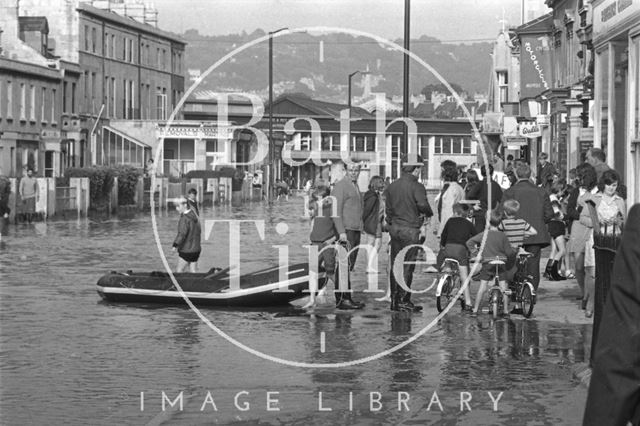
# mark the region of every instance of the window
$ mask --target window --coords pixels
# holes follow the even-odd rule
[[[104,94],[105,100],[104,98],[105,110],[105,115],[109,117],[110,109],[110,78],[106,76],[105,75],[104,82]]]
[[[83,80],[84,88],[83,93],[84,101],[86,106],[90,103],[88,102],[89,98],[89,79],[90,73],[86,70],[83,74]]]
[[[156,118],[162,120],[166,120],[166,108],[167,104],[166,93],[162,92],[165,90],[160,87],[157,87],[156,98],[156,108],[157,114]]]
[[[128,102],[129,104],[129,91],[128,93],[129,86],[126,79],[123,79],[123,97],[122,102],[123,100],[123,117],[126,119],[130,118],[129,115]]]
[[[89,27],[90,26],[86,25],[84,27],[84,50],[88,52],[89,50]]]
[[[462,153],[465,154],[471,154],[471,137],[469,136],[464,136],[462,142]]]
[[[509,102],[508,91],[508,73],[505,71],[498,71],[497,74],[498,83],[499,97],[499,103]]]
[[[122,59],[123,61],[127,61],[127,48],[128,44],[127,42],[127,38],[123,38],[123,42],[122,47],[123,48],[122,53]]]
[[[8,119],[12,119],[13,115],[13,98],[12,81],[7,81],[7,117]]]
[[[166,69],[166,50],[164,49],[162,49],[162,56],[161,69],[164,70]]]
[[[104,44],[104,56],[108,58],[111,52],[110,45],[110,41],[111,39],[108,33],[105,33]]]
[[[321,138],[321,150],[324,151],[329,151],[331,150],[332,140],[332,135],[324,134],[323,134]]]
[[[97,40],[97,31],[95,27],[93,28],[92,29],[92,52],[95,53],[96,53]]]
[[[114,33],[112,36],[111,34],[111,58],[117,59],[116,58],[116,49],[117,51],[116,42],[116,37]]]
[[[117,93],[116,80],[114,76],[112,79],[111,77],[112,97],[111,101],[112,109],[112,116],[113,118],[117,118]]]
[[[51,101],[50,106],[51,104],[51,123],[54,124],[56,123],[55,114],[56,97],[57,91],[56,89],[52,89],[52,94]]]
[[[446,136],[436,136],[434,146],[434,154],[471,154],[471,138],[468,136],[456,136],[452,137]]]
[[[41,120],[42,122],[46,122],[46,88],[42,86],[41,93]]]
[[[29,115],[30,121],[36,121],[36,89],[34,85],[30,85],[30,96]]]
[[[311,149],[311,133],[301,133],[300,136],[300,150],[305,151],[310,151]]]
[[[63,101],[62,109],[63,113],[66,113],[67,111],[67,98],[68,84],[65,80],[65,82],[63,82]]]
[[[128,41],[129,45],[129,62],[133,63],[134,62],[133,45],[133,39],[129,39]]]
[[[134,119],[139,118],[135,112],[135,92],[134,81],[130,79],[129,84],[129,106],[130,112],[129,114],[131,119]]]
[[[74,114],[76,113],[76,83],[71,82],[71,113]]]
[[[20,120],[26,120],[26,88],[24,83],[20,83]]]
[[[90,108],[93,108],[93,104],[95,100],[96,78],[96,74],[95,72],[91,72],[90,88],[91,96],[90,100],[91,98]]]

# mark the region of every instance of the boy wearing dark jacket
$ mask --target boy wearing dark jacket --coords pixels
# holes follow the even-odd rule
[[[178,268],[176,272],[183,272],[188,265],[191,273],[197,272],[197,264],[201,251],[201,228],[198,217],[190,207],[188,201],[185,197],[181,197],[177,203],[176,208],[180,214],[178,226],[178,232],[173,244],[173,251],[177,251],[179,256]]]

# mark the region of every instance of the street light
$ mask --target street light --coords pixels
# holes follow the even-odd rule
[[[273,102],[273,35],[277,33],[289,29],[286,27],[268,33],[269,35],[269,60],[268,64],[269,84],[269,134],[268,159],[266,184],[267,188],[267,198],[270,203],[272,200],[272,191],[274,179],[273,180],[274,172],[274,156],[273,127],[273,114],[272,110]]]
[[[352,77],[359,73],[362,75],[367,75],[371,73],[369,71],[365,71],[357,70],[348,75],[348,118],[349,122],[351,121],[352,99],[351,87],[351,83]],[[348,138],[347,151],[351,150],[351,126],[349,123],[348,132]]]

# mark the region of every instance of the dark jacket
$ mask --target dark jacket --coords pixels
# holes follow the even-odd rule
[[[376,235],[380,221],[380,197],[376,191],[370,189],[364,194],[363,201],[363,212],[362,216],[363,224],[363,231],[368,234],[372,235]]]
[[[548,232],[546,224],[554,218],[554,214],[549,197],[544,189],[537,187],[530,181],[526,179],[521,179],[514,185],[508,189],[503,193],[502,202],[508,199],[516,199],[520,204],[520,208],[515,218],[520,218],[525,220],[537,230],[537,234],[529,237],[524,240],[524,245],[535,244],[546,246],[550,244],[550,236]]]
[[[413,228],[419,228],[422,226],[424,219],[433,216],[433,212],[427,200],[426,191],[423,185],[418,182],[416,177],[410,173],[403,173],[401,177],[389,185],[384,193],[386,216],[386,220],[389,225],[403,226]]]
[[[322,200],[317,202],[314,208],[314,215],[312,227],[310,234],[310,241],[316,243],[321,243],[329,240],[332,238],[337,238],[338,234],[336,224],[337,217],[334,216],[334,211],[331,197],[327,197]],[[319,205],[321,205],[321,213],[316,211],[320,208]]]
[[[536,184],[541,186],[546,189],[550,187],[553,179],[553,176],[556,172],[555,168],[550,162],[545,162],[544,166],[538,166],[538,172],[536,178]]]
[[[484,180],[478,184],[476,189],[478,192],[477,198],[480,202],[481,209],[485,211],[494,209],[499,203],[502,197],[503,193],[502,189],[498,183],[495,180],[491,179],[491,202],[489,202],[489,193],[487,184]]]
[[[187,203],[190,209],[194,211],[197,216],[199,217],[199,211],[198,204],[196,200],[192,200],[188,198],[187,199]]]
[[[176,247],[179,252],[184,253],[195,253],[201,251],[201,229],[200,224],[196,215],[192,210],[189,210],[185,213],[181,214],[178,225],[178,233],[174,241],[173,246]]]
[[[611,279],[611,285],[603,311],[596,342],[592,373],[583,421],[583,425],[626,425],[629,420],[634,425],[640,424],[640,243],[640,203],[631,208],[622,236],[622,240],[615,256]]]

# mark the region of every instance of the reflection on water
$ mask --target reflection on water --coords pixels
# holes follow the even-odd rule
[[[438,420],[475,424],[510,423],[515,413],[544,423],[573,422],[581,414],[567,409],[566,417],[558,418],[556,407],[576,386],[570,379],[568,365],[585,360],[592,327],[519,320],[492,321],[487,315],[474,319],[454,311],[420,339],[389,355],[365,364],[338,369],[289,367],[264,360],[236,348],[202,323],[193,312],[183,307],[111,304],[100,301],[94,286],[100,275],[111,270],[158,270],[162,268],[148,216],[137,216],[42,223],[13,227],[0,252],[0,301],[1,411],[3,424],[139,424],[153,421],[174,424],[198,424],[240,422],[318,424],[427,423]],[[343,362],[368,356],[393,347],[424,328],[435,316],[433,293],[414,297],[426,310],[421,315],[389,314],[387,305],[372,300],[378,294],[364,293],[359,297],[368,303],[364,311],[352,313],[323,309],[310,316],[291,309],[251,310],[202,310],[213,323],[235,339],[266,354],[300,362]],[[301,199],[292,199],[289,203],[205,210],[204,216],[219,219],[265,219],[265,241],[260,241],[254,224],[242,226],[242,271],[248,271],[277,263],[276,245],[289,244],[291,261],[303,261],[309,224],[301,215]],[[200,270],[228,263],[228,227],[217,223],[209,240],[204,242]],[[160,239],[169,263],[174,266],[177,260],[170,250],[178,217],[172,212],[158,217]],[[183,391],[184,410],[169,409],[162,413],[162,391],[173,400]],[[470,392],[472,413],[460,412],[460,392]],[[494,396],[503,391],[498,412],[493,412],[489,392]],[[289,224],[289,234],[277,235],[275,225],[282,222]],[[279,411],[269,411],[268,391],[278,402]],[[200,411],[209,391],[218,411],[209,404]],[[365,289],[364,277],[354,279],[355,289]],[[426,274],[415,281],[432,281]],[[322,352],[321,335],[326,341]]]

